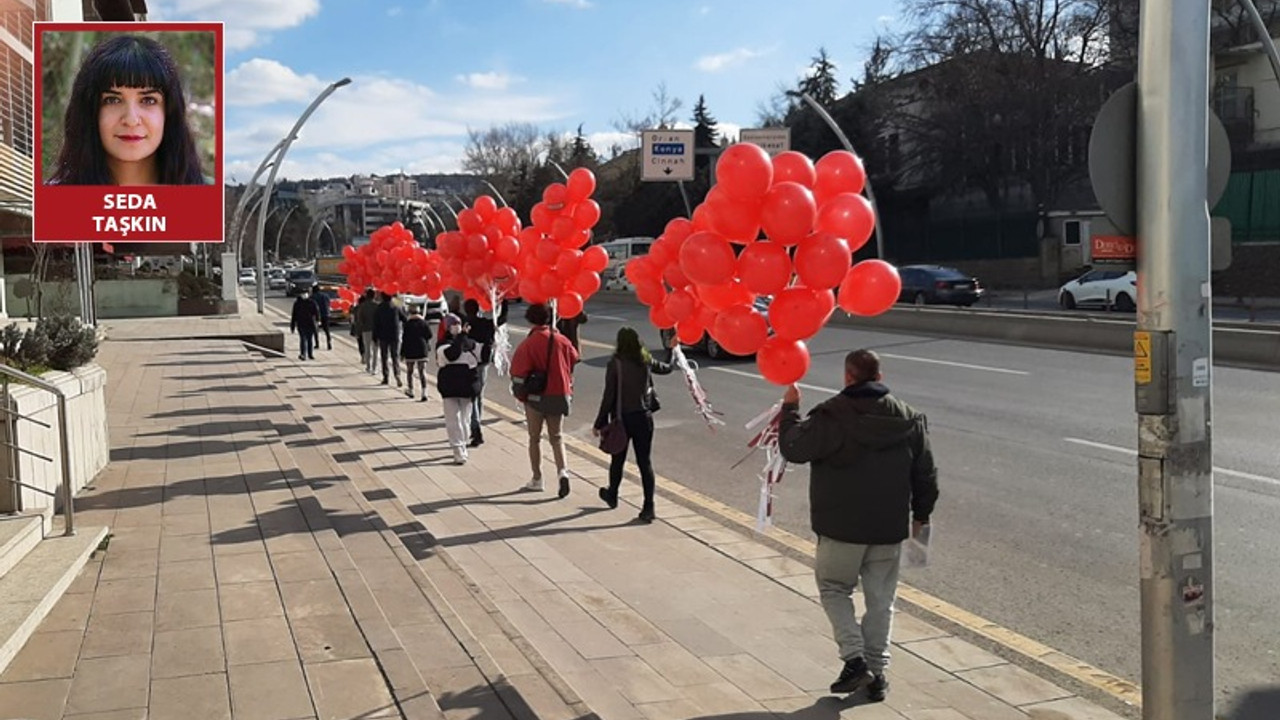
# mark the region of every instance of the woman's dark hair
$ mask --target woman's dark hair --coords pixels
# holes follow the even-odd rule
[[[65,116],[63,144],[50,183],[71,185],[115,185],[107,164],[106,153],[100,137],[98,121],[102,93],[114,87],[139,88],[154,88],[163,95],[165,107],[165,126],[162,140],[155,153],[159,184],[192,185],[205,183],[196,146],[187,123],[187,104],[176,63],[163,45],[151,39],[133,35],[118,35],[99,42],[87,55],[74,80]]]
[[[525,315],[526,320],[532,325],[537,326],[548,325],[550,322],[550,312],[548,308],[545,304],[530,304],[527,309]]]
[[[623,326],[617,332],[616,341],[615,356],[621,359],[629,360],[642,365],[649,365],[652,356],[642,343],[636,330],[628,326]]]

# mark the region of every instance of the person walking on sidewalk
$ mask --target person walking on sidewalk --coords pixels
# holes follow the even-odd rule
[[[291,333],[298,333],[300,340],[300,360],[314,359],[314,347],[317,337],[317,331],[320,315],[319,308],[308,292],[303,292],[296,298],[292,309],[290,327]]]
[[[410,398],[414,397],[414,382],[415,370],[421,385],[421,402],[428,401],[428,389],[426,377],[427,360],[430,352],[430,328],[417,306],[410,307],[408,318],[404,323],[400,350],[401,358],[405,361],[407,382],[406,396]]]
[[[435,298],[427,297],[425,301],[422,314],[430,329],[430,341],[434,347],[438,347],[440,342],[444,339],[441,326],[447,310],[443,296]]]
[[[330,299],[327,293],[321,289],[318,283],[313,285],[312,294],[314,300],[319,310],[320,328],[324,333],[326,337],[326,350],[332,350],[332,342],[330,324],[330,309],[331,311]],[[318,334],[317,332],[316,344],[318,345]]]
[[[483,413],[483,394],[489,368],[492,363],[497,327],[505,324],[508,305],[505,299],[501,301],[501,309],[495,321],[481,314],[479,302],[474,299],[468,299],[463,303],[466,314],[464,321],[467,328],[467,334],[481,347],[481,363],[478,369],[478,392],[473,403],[470,420],[470,447],[477,447],[484,443],[481,424]]]
[[[615,351],[607,367],[603,395],[592,433],[598,437],[621,410],[620,418],[630,444],[634,448],[643,488],[643,505],[637,520],[650,524],[654,518],[654,501],[655,479],[650,457],[654,432],[653,413],[659,409],[652,374],[669,374],[673,371],[668,350],[668,362],[658,361],[643,345],[635,329],[625,326],[617,331]],[[621,451],[612,455],[609,471],[609,487],[599,489],[599,497],[612,509],[616,508],[627,452],[625,445]]]
[[[557,330],[569,339],[574,348],[580,352],[580,326],[587,323],[589,318],[584,308],[578,315],[571,318],[559,318],[556,324]]]
[[[818,537],[814,570],[822,605],[829,619],[844,667],[830,689],[834,693],[852,693],[866,686],[870,700],[883,700],[889,686],[883,674],[889,662],[892,605],[895,599],[902,542],[928,524],[939,494],[937,475],[927,433],[927,418],[893,396],[882,382],[879,356],[870,350],[857,350],[845,357],[844,390],[812,409],[805,420],[799,418],[800,389],[793,383],[784,394],[780,424],[780,452],[788,462],[810,463],[810,501],[812,529]],[[850,595],[861,580],[867,611],[860,627]]]
[[[446,429],[455,464],[462,465],[468,461],[467,444],[472,403],[479,390],[477,370],[480,364],[480,349],[476,342],[467,335],[462,320],[451,312],[444,317],[446,338],[437,351],[438,373],[438,389],[443,400]]]
[[[515,351],[511,363],[512,392],[524,405],[529,438],[529,455],[533,477],[524,489],[531,491],[544,490],[540,450],[542,431],[545,425],[555,461],[559,481],[558,496],[564,499],[569,493],[569,480],[561,433],[563,420],[571,411],[573,369],[580,357],[570,341],[550,327],[551,313],[545,304],[532,304],[527,308],[525,316],[531,327],[528,335]]]
[[[397,387],[401,387],[398,353],[403,318],[400,310],[393,302],[391,297],[385,292],[380,292],[380,299],[374,318],[374,333],[380,353],[382,377],[381,384],[385,385],[389,384],[389,371],[394,373]]]
[[[374,375],[376,371],[378,349],[374,337],[375,323],[377,311],[379,305],[373,288],[367,288],[363,294],[353,315],[353,325],[358,328],[361,348],[361,357],[366,374]]]

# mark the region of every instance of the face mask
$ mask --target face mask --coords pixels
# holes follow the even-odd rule
[[[310,298],[310,293],[304,293],[300,296],[305,300]]]

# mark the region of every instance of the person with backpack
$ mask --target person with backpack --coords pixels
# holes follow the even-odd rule
[[[528,335],[515,351],[510,369],[513,394],[524,406],[529,437],[528,449],[533,478],[524,486],[524,490],[540,492],[544,489],[540,446],[544,425],[552,449],[559,483],[558,497],[565,498],[570,492],[568,472],[561,435],[563,420],[571,411],[573,370],[581,357],[570,341],[551,327],[551,312],[545,304],[532,304],[527,308],[525,316],[531,327]]]
[[[471,404],[478,391],[478,368],[480,364],[480,350],[475,341],[468,337],[461,319],[456,314],[446,314],[443,323],[447,337],[437,350],[438,374],[437,386],[443,401],[446,429],[455,464],[464,466],[468,459],[467,447]]]
[[[652,376],[670,374],[674,369],[672,364],[655,359],[641,341],[635,329],[625,326],[617,331],[615,351],[607,366],[603,395],[592,433],[598,436],[613,424],[614,432],[625,431],[625,440],[619,442],[619,448],[610,448],[609,487],[599,489],[599,497],[612,509],[616,508],[629,444],[634,449],[643,487],[643,505],[637,521],[650,524],[655,518],[654,505],[655,477],[651,462],[651,453],[654,434],[653,413],[660,409]]]
[[[407,381],[406,397],[414,397],[414,384],[415,370],[421,385],[421,393],[420,402],[426,402],[428,398],[428,388],[426,378],[426,368],[431,346],[431,330],[423,315],[419,312],[418,305],[410,306],[408,317],[404,323],[400,348],[400,357],[405,361]]]

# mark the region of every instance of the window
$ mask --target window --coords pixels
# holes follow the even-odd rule
[[[1074,220],[1064,222],[1064,237],[1063,241],[1065,246],[1077,246],[1081,245],[1082,239],[1082,221]]]

